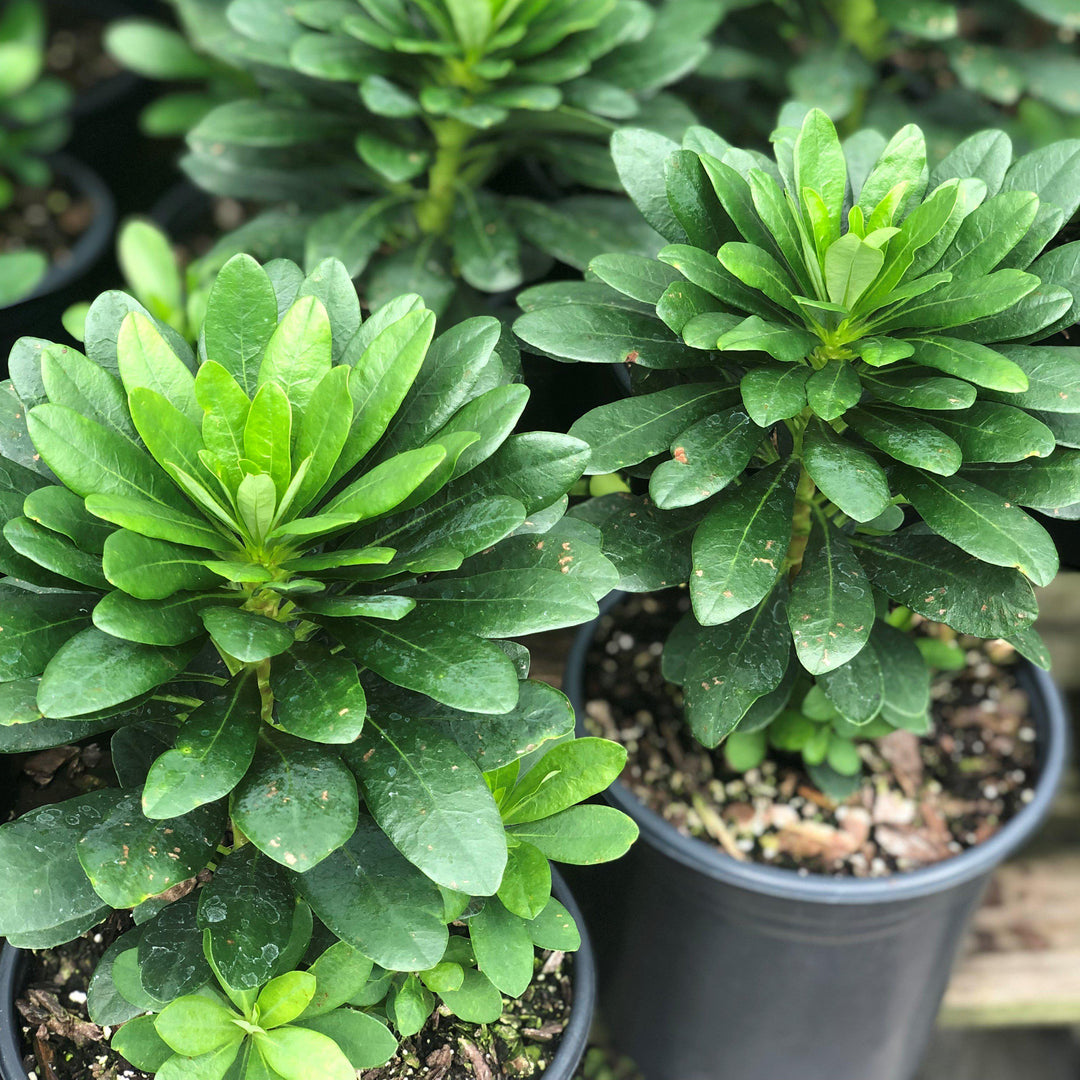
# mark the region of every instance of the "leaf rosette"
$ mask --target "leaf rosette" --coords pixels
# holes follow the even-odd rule
[[[583,269],[591,256],[607,249],[654,250],[655,236],[618,197],[619,183],[604,147],[612,131],[629,122],[674,132],[694,119],[682,102],[662,90],[693,69],[709,50],[705,37],[722,16],[718,5],[698,1],[651,5],[643,0],[544,0],[528,4],[490,0],[344,0],[340,3],[231,0],[174,0],[178,15],[192,46],[238,71],[228,99],[209,111],[190,129],[184,169],[200,187],[219,194],[303,207],[303,215],[272,209],[223,241],[210,260],[226,251],[247,250],[267,258],[284,255],[310,267],[328,255],[342,260],[376,306],[404,291],[417,291],[440,313],[461,288],[476,308],[481,293],[506,291],[543,274],[554,258]],[[543,175],[546,188],[583,185],[594,193],[539,203],[505,194],[520,184],[488,185],[504,165],[524,162]]]
[[[1032,586],[1048,584],[1058,567],[1049,534],[1023,508],[1068,515],[1080,498],[1080,454],[1073,416],[1080,404],[1080,353],[1053,339],[1080,311],[1079,244],[1048,246],[1080,202],[1080,147],[1060,142],[1014,160],[1009,138],[997,130],[975,134],[931,169],[920,129],[909,125],[889,140],[870,130],[840,141],[830,120],[817,110],[774,132],[775,160],[731,146],[704,128],[690,128],[681,147],[648,132],[620,132],[613,139],[614,158],[627,189],[647,220],[671,242],[655,259],[613,254],[592,261],[587,283],[541,286],[524,292],[515,331],[527,345],[556,359],[626,364],[633,396],[589,412],[570,430],[593,447],[589,473],[630,472],[649,494],[604,496],[572,513],[603,528],[605,552],[620,568],[623,588],[639,592],[688,581],[694,614],[667,642],[665,672],[685,687],[688,717],[697,737],[711,747],[731,733],[754,734],[806,703],[823,730],[807,760],[859,769],[844,740],[903,727],[926,729],[929,682],[916,645],[884,619],[890,601],[968,635],[1005,638],[1038,664],[1048,660],[1032,624],[1037,609]]]
[[[364,320],[346,268],[328,259],[307,277],[294,264],[237,256],[224,266],[210,290],[196,356],[177,333],[124,293],[104,293],[86,313],[86,352],[23,337],[11,353],[12,382],[2,388],[0,496],[4,517],[0,596],[0,749],[7,752],[51,746],[108,730],[119,785],[0,827],[0,863],[21,880],[3,916],[3,933],[17,945],[57,944],[94,925],[109,908],[136,908],[137,920],[180,918],[176,900],[208,866],[215,871],[186,924],[163,931],[155,952],[191,975],[172,996],[196,990],[205,965],[181,963],[186,950],[217,965],[223,985],[243,992],[291,969],[278,963],[313,911],[330,933],[388,971],[424,971],[442,962],[450,923],[476,898],[505,914],[492,934],[518,942],[513,981],[500,980],[498,962],[477,961],[499,986],[519,984],[527,926],[550,902],[550,859],[587,863],[621,855],[637,830],[615,810],[576,804],[606,787],[622,768],[623,752],[599,740],[560,741],[573,732],[572,709],[559,691],[528,678],[529,652],[507,638],[588,620],[617,577],[590,524],[565,517],[567,490],[583,473],[589,449],[576,437],[544,432],[513,433],[529,392],[515,380],[516,349],[496,318],[473,318],[436,337],[434,316],[415,295],[402,295]]]

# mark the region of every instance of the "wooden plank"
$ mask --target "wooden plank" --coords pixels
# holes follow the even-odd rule
[[[976,914],[967,943],[947,991],[940,1019],[942,1024],[988,1026],[1080,1023],[1080,851],[1061,849],[1037,857],[1017,860],[998,869],[983,906]]]

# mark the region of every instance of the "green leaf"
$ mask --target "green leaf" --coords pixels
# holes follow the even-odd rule
[[[822,369],[812,372],[805,384],[806,399],[816,415],[826,421],[836,419],[861,400],[862,384],[853,366],[848,362],[841,360],[831,360]]]
[[[253,463],[258,470],[271,476],[279,498],[286,492],[292,477],[290,455],[292,423],[292,409],[285,391],[277,381],[263,383],[255,395],[244,428],[244,456]]]
[[[532,982],[534,949],[530,936],[521,919],[507,910],[496,897],[489,897],[480,912],[469,921],[469,933],[479,970],[501,991],[511,997],[520,997]]]
[[[854,446],[821,421],[815,420],[805,429],[803,446],[803,463],[817,487],[848,516],[859,522],[871,521],[883,512],[891,499],[888,481],[884,472],[870,454]]]
[[[1003,193],[987,200],[964,219],[956,235],[939,263],[941,269],[950,271],[957,277],[977,277],[993,270],[1027,233],[1035,219],[1038,208],[1038,199],[1032,192],[1014,191]]]
[[[825,252],[824,263],[825,282],[829,298],[833,303],[839,304],[850,310],[874,280],[885,262],[884,252],[878,248],[866,243],[856,235],[849,232],[833,242]]]
[[[220,579],[201,564],[206,554],[195,549],[145,537],[124,528],[108,536],[103,557],[104,574],[111,584],[139,599],[148,600],[165,599],[180,591],[193,591],[216,586]]]
[[[535,918],[527,922],[527,928],[534,944],[540,948],[564,951],[576,951],[581,945],[581,935],[572,917],[564,906],[556,899],[552,898]]]
[[[969,481],[956,477],[936,477],[901,466],[894,466],[897,487],[933,530],[968,553],[993,565],[1015,567],[1030,577],[1035,584],[1046,585],[1052,580],[1058,569],[1057,553],[1049,536],[1041,526],[1009,502]]]
[[[502,212],[501,201],[482,191],[472,193],[462,192],[452,232],[453,252],[461,275],[468,284],[484,292],[498,292],[518,287],[524,278],[519,241],[516,232]],[[420,158],[414,150],[410,156]]]
[[[880,620],[875,626],[873,640],[881,664],[884,681],[885,700],[882,706],[881,717],[895,727],[918,731],[925,728],[927,713],[930,703],[930,673],[912,636],[901,632]]]
[[[195,992],[212,979],[212,971],[203,954],[202,936],[196,924],[197,896],[189,895],[165,906],[145,928],[138,942],[137,953],[140,980],[145,991],[154,998],[166,1002],[185,994]]]
[[[1057,413],[1080,413],[1080,348],[1057,345],[1044,347],[1020,345],[1004,345],[998,350],[1006,359],[1019,367],[1027,378],[1027,387],[1007,392],[996,392],[980,395],[1023,408],[1044,410]]]
[[[254,756],[259,727],[261,704],[256,681],[249,676],[242,676],[193,711],[177,732],[175,747],[157,758],[147,776],[142,795],[142,810],[148,818],[157,819],[181,816],[198,806],[212,802],[228,794],[244,776]]]
[[[549,861],[539,850],[527,842],[520,841],[509,849],[507,865],[497,895],[506,909],[519,917],[528,921],[535,919],[542,913],[550,900],[552,876]]]
[[[269,382],[277,382],[294,409],[301,414],[307,408],[318,385],[331,369],[331,324],[325,307],[316,296],[303,296],[290,307],[270,337],[258,371],[257,384],[260,388]],[[253,411],[259,399],[256,395]]]
[[[516,786],[501,806],[502,820],[507,825],[518,824],[554,815],[606,789],[620,774],[626,761],[625,748],[607,740],[581,737],[555,746],[544,755]]]
[[[96,493],[135,496],[176,508],[184,508],[184,502],[165,474],[150,457],[140,451],[126,438],[81,416],[65,406],[47,404],[37,406],[27,414],[27,427],[34,444],[41,456],[66,487],[83,497]]]
[[[593,275],[620,292],[646,304],[655,305],[670,285],[682,279],[678,272],[660,261],[640,255],[627,253],[616,253],[597,256],[589,265],[589,273]]]
[[[208,1053],[233,1044],[239,1045],[244,1036],[243,1031],[232,1021],[237,1014],[217,1000],[203,995],[193,994],[178,998],[159,1013],[154,1022],[158,1035],[175,1052],[186,1057],[192,1057]]]
[[[122,384],[115,376],[73,349],[60,345],[51,344],[42,350],[39,365],[41,382],[49,401],[64,406],[134,442],[136,434],[128,414],[126,398]],[[13,364],[12,373],[14,378],[17,369]]]
[[[740,410],[730,409],[723,414],[714,414],[684,430],[670,445],[671,460],[662,462],[653,470],[649,486],[650,496],[658,507],[665,509],[696,504],[724,488],[742,474],[763,437],[763,431]]]
[[[1048,509],[1068,507],[1080,501],[1080,454],[1060,447],[1047,457],[1040,460],[1029,459],[1004,465],[990,464],[965,466],[963,474],[980,485],[1020,505]]]
[[[168,681],[182,671],[194,651],[191,647],[161,648],[123,641],[92,627],[78,633],[57,650],[45,669],[38,692],[38,705],[45,716],[59,719],[90,714],[124,703]]]
[[[322,1016],[301,1019],[293,1025],[322,1033],[333,1040],[349,1060],[354,1069],[360,1070],[378,1067],[385,1064],[397,1050],[397,1040],[385,1025],[375,1016],[353,1009],[341,1008]]]
[[[98,602],[93,611],[93,622],[98,629],[115,637],[147,645],[168,646],[181,645],[203,634],[204,628],[198,614],[198,609],[206,604],[207,596],[200,594],[177,594],[163,601],[145,601],[136,599],[119,590],[109,593]]]
[[[933,410],[950,410],[967,408],[977,398],[975,387],[958,379],[929,376],[917,367],[908,365],[896,365],[887,372],[862,371],[859,375],[864,387],[875,397],[882,401],[906,408],[917,408]]]
[[[335,754],[281,732],[265,730],[251,766],[230,797],[230,814],[246,835],[266,856],[298,873],[304,873],[343,845],[354,832],[358,808],[356,786],[352,774]]]
[[[150,389],[163,397],[195,425],[201,425],[203,412],[196,399],[193,373],[176,354],[150,319],[136,310],[124,317],[117,341],[117,352],[120,377],[129,395],[136,388]]]
[[[757,606],[722,625],[713,627],[702,633],[687,660],[684,688],[688,720],[696,738],[708,747],[716,746],[738,723],[753,703],[779,686],[787,669],[791,650],[791,638],[786,616],[787,590],[783,585],[773,591]]]
[[[182,817],[152,821],[142,815],[139,794],[135,792],[124,796],[101,821],[87,831],[78,844],[78,857],[95,890],[113,908],[131,907],[167,890],[205,867],[222,836],[225,825],[225,816],[221,805],[202,806]]]
[[[722,332],[714,346],[721,351],[740,351],[763,352],[785,363],[798,363],[804,360],[819,342],[815,335],[784,324],[766,322],[755,315],[748,317],[733,327]],[[697,330],[693,322],[684,327],[684,334],[687,338]]]
[[[266,347],[278,324],[277,302],[272,283],[266,273],[250,255],[237,254],[225,264],[215,279],[208,297],[203,333],[206,357],[220,365],[233,377],[248,396],[254,395],[257,384],[257,375]]]
[[[793,581],[787,616],[799,659],[806,670],[815,675],[832,670],[846,663],[860,651],[869,639],[875,616],[875,606],[869,580],[843,534],[834,528],[822,514],[818,514],[811,530],[800,571]]]
[[[356,666],[344,656],[330,656],[316,646],[292,645],[283,662],[271,666],[270,684],[275,700],[275,721],[286,731],[301,738],[321,743],[346,744],[354,742],[361,732],[366,714],[365,696],[359,682]]]
[[[514,324],[515,334],[542,354],[556,359],[603,363],[630,363],[646,368],[666,369],[689,366],[697,361],[692,352],[658,320],[651,315],[616,308],[585,304],[568,304],[557,307],[534,310],[519,317]]]
[[[394,720],[396,713],[385,719],[379,715],[370,716],[360,741],[346,752],[347,761],[358,777],[368,809],[401,853],[440,886],[471,894],[490,896],[498,888],[506,861],[506,844],[501,818],[480,771],[452,739],[434,727],[414,721]]]
[[[226,653],[245,663],[258,663],[283,652],[291,646],[295,638],[292,631],[284,624],[268,617],[233,607],[211,606],[200,610],[200,617],[217,645]]]
[[[555,861],[575,865],[591,865],[620,858],[637,838],[638,828],[631,819],[614,808],[600,805],[583,805],[573,807],[553,816],[537,821],[512,826],[508,831],[513,838],[533,845],[546,857]]]
[[[937,427],[905,411],[870,405],[866,407],[849,410],[845,415],[845,421],[869,443],[903,463],[941,475],[951,475],[959,469],[963,459],[960,447]]]
[[[86,593],[31,592],[8,584],[0,583],[0,679],[7,681],[41,674],[52,657],[66,642],[89,625],[91,607],[94,597]]]
[[[206,547],[212,550],[221,550],[228,546],[228,541],[203,521],[189,514],[132,496],[95,494],[87,497],[85,504],[87,510],[101,519],[144,536],[186,545]]]
[[[915,348],[913,363],[943,371],[988,389],[1012,393],[1025,391],[1028,386],[1028,379],[1022,368],[999,352],[984,345],[956,338],[934,337],[911,339]]]
[[[503,1011],[503,1000],[500,991],[478,970],[466,967],[462,986],[456,991],[442,991],[439,995],[443,1003],[451,1013],[467,1023],[490,1024],[500,1019]]]
[[[807,401],[806,386],[810,373],[805,366],[782,366],[769,364],[749,371],[741,378],[740,387],[743,403],[752,420],[761,428],[769,428],[778,421],[796,416],[805,408]]]
[[[160,1037],[157,1033],[153,1017],[149,1015],[135,1017],[125,1023],[121,1029],[115,1032],[110,1042],[112,1049],[138,1069],[155,1073],[173,1055],[173,1051]]]
[[[325,950],[311,965],[309,970],[316,979],[315,993],[302,1014],[302,1020],[327,1014],[342,1005],[356,995],[368,981],[373,967],[372,961],[344,942],[338,941]]]
[[[446,457],[446,450],[442,445],[435,444],[401,453],[377,465],[351,484],[321,509],[326,515],[340,515],[358,522],[385,515],[406,500]]]
[[[687,237],[668,200],[665,178],[665,161],[680,148],[678,144],[660,134],[639,128],[621,128],[612,136],[611,147],[612,157],[621,182],[646,221],[669,242],[686,243]]]
[[[394,970],[424,971],[442,960],[448,938],[443,918],[442,898],[437,886],[401,856],[378,826],[370,819],[362,817],[353,836],[317,866],[296,878],[297,890],[324,923],[339,937],[381,966]]]
[[[0,862],[6,882],[4,903],[0,916],[0,931],[9,939],[56,930],[52,944],[58,945],[95,925],[108,909],[93,889],[78,860],[76,843],[89,827],[102,819],[121,797],[117,789],[102,789],[72,799],[31,810],[16,820],[0,826]]]
[[[198,926],[208,935],[215,966],[227,985],[237,991],[250,991],[264,984],[279,970],[278,966],[285,956],[292,932],[296,902],[292,888],[274,862],[262,855],[254,845],[247,844],[228,853],[220,863],[212,879],[199,893]]]
[[[1056,446],[1054,435],[1048,427],[1021,409],[1008,405],[977,401],[967,410],[942,414],[933,416],[933,423],[959,445],[965,462],[1016,462],[1031,457],[1048,457]]]
[[[915,526],[890,536],[873,537],[857,536],[851,541],[876,587],[893,599],[928,619],[944,622],[959,632],[985,638],[1006,637],[1030,627],[1037,613],[1037,603],[1030,583],[1018,571],[989,565],[930,532],[923,526]]]
[[[359,619],[335,623],[332,632],[358,660],[391,682],[431,696],[437,701],[469,711],[495,714],[504,713],[513,707],[518,694],[517,678],[512,663],[498,647],[471,634],[446,628],[418,611],[400,622],[387,625]]]
[[[931,173],[929,184],[930,191],[951,177],[974,177],[983,180],[987,185],[989,195],[996,195],[1013,158],[1013,150],[1011,140],[1005,132],[998,130],[985,130],[972,135],[962,141],[940,161]]]
[[[790,462],[767,467],[759,471],[726,498],[713,506],[695,532],[692,546],[693,572],[690,578],[690,590],[696,617],[705,626],[724,623],[753,607],[768,594],[777,578],[789,544],[797,474],[795,466]]]
[[[294,1020],[303,1013],[314,996],[316,985],[316,976],[309,971],[291,971],[275,977],[262,988],[256,1002],[259,1009],[259,1025],[265,1029],[275,1028]]]

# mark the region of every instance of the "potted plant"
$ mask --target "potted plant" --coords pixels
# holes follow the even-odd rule
[[[708,764],[746,772],[733,788],[757,787],[762,765],[789,753],[797,786],[784,810],[822,833],[817,807],[866,808],[886,770],[863,766],[903,747],[920,762],[919,737],[933,734],[929,665],[962,667],[964,638],[1001,640],[1042,668],[1049,662],[1036,631],[1034,585],[1049,584],[1059,565],[1051,539],[1022,508],[1071,504],[1080,496],[1080,453],[1074,427],[1080,364],[1075,348],[1036,343],[1075,321],[1080,295],[1074,244],[1044,250],[1080,202],[1078,144],[1058,143],[1014,160],[1009,138],[993,130],[973,135],[940,163],[927,163],[921,130],[909,125],[889,140],[865,130],[842,143],[824,112],[788,109],[773,137],[776,159],[734,148],[703,128],[687,131],[682,148],[653,133],[621,132],[612,141],[619,174],[648,221],[672,242],[653,260],[612,254],[592,261],[588,282],[550,286],[562,302],[548,307],[541,288],[514,327],[525,344],[560,359],[628,365],[634,394],[586,414],[571,430],[592,445],[589,473],[628,472],[633,492],[608,494],[571,512],[603,529],[605,554],[620,568],[622,590],[646,592],[683,584],[692,606],[663,646],[663,676],[682,687],[677,703],[698,745],[723,748]],[[646,833],[635,860],[603,894],[620,898],[607,954],[612,1024],[649,1074],[703,1077],[727,1069],[741,1080],[786,1076],[910,1078],[925,1044],[965,922],[993,866],[1030,834],[1049,804],[1065,758],[1065,721],[1060,699],[1043,673],[1029,666],[1020,675],[1032,699],[1040,760],[1031,800],[988,840],[954,853],[1001,823],[979,819],[920,869],[867,878],[842,863],[759,865],[745,858],[708,787],[689,810],[709,822],[729,853],[683,835],[618,784],[611,795]],[[566,686],[584,718],[583,641],[571,661]],[[910,630],[920,619],[953,629],[920,641]],[[658,709],[628,684],[626,711]],[[639,758],[631,777],[638,791],[647,786],[648,761]],[[916,784],[908,824],[924,812]],[[691,763],[669,770],[685,788]],[[963,767],[980,767],[975,743]]]
[[[18,333],[32,333],[59,316],[78,277],[85,276],[106,250],[114,217],[112,197],[96,175],[71,158],[50,156],[66,142],[69,132],[70,90],[57,78],[45,74],[46,23],[44,10],[37,0],[9,0],[0,11],[0,235],[0,347],[5,355]]]
[[[400,1036],[415,1034],[437,1006],[477,1024],[492,1021],[532,981],[535,945],[572,950],[578,934],[552,889],[549,859],[572,863],[618,857],[637,832],[619,811],[579,804],[618,774],[625,752],[602,739],[572,739],[573,711],[559,691],[528,679],[529,652],[510,637],[588,619],[616,579],[591,526],[565,517],[566,491],[583,471],[589,451],[579,440],[550,432],[511,434],[529,391],[507,375],[513,347],[494,318],[470,319],[434,338],[435,317],[415,295],[399,297],[364,320],[346,267],[328,259],[306,276],[296,265],[237,256],[218,273],[208,296],[197,356],[174,330],[125,293],[103,293],[86,313],[86,351],[21,338],[3,392],[3,630],[1,750],[13,753],[107,732],[118,783],[0,825],[0,864],[7,887],[0,929],[12,947],[39,948],[69,941],[115,910],[131,910],[135,924],[105,955],[94,980],[95,1020],[119,1028],[117,1046],[136,1066],[172,1077],[268,1076],[337,1076],[390,1058]]]
[[[229,96],[190,128],[184,170],[207,191],[262,202],[300,204],[309,228],[295,249],[276,251],[311,265],[330,254],[343,260],[373,307],[403,291],[417,291],[439,312],[457,295],[475,311],[486,293],[504,293],[546,271],[552,257],[583,269],[591,255],[607,249],[649,250],[654,237],[622,199],[589,193],[554,202],[550,195],[573,185],[604,193],[621,190],[604,147],[611,131],[629,121],[675,131],[692,121],[684,105],[660,91],[699,63],[709,47],[703,39],[722,14],[714,5],[664,2],[655,8],[639,0],[497,5],[471,0],[397,10],[363,0],[337,5],[174,0],[177,14],[196,53],[236,70],[238,77],[211,90]],[[116,29],[110,37],[121,48],[137,48],[137,33]],[[539,190],[548,194],[548,206],[514,196]],[[507,165],[526,173],[492,184]],[[155,60],[144,52],[141,70],[150,71]],[[178,56],[170,47],[162,71]]]

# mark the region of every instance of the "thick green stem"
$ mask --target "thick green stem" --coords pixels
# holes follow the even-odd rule
[[[805,466],[801,466],[796,492],[795,508],[792,517],[792,529],[791,540],[783,568],[790,572],[790,577],[794,578],[801,568],[804,555],[812,524],[813,502],[816,487]]]
[[[439,236],[447,231],[453,213],[461,171],[463,153],[475,133],[475,128],[453,118],[431,123],[437,147],[434,161],[428,175],[428,191],[418,204],[415,212],[418,225],[425,234]]]

